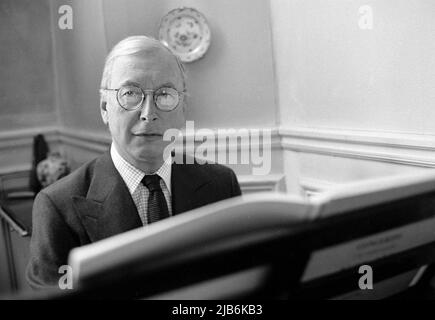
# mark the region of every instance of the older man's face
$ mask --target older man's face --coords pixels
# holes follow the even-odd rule
[[[158,110],[151,96],[147,95],[140,109],[128,111],[120,107],[116,98],[116,92],[106,92],[106,106],[102,105],[102,115],[104,122],[108,123],[112,138],[120,154],[128,161],[139,168],[146,163],[163,160],[163,150],[171,141],[163,141],[163,135],[166,130],[172,128],[181,128],[185,122],[184,111],[184,100],[175,110],[168,112]],[[153,90],[163,87],[171,87],[181,92],[185,89],[180,70],[174,58],[167,51],[157,49],[153,51],[136,55],[119,57],[114,62],[110,84],[110,89],[117,89],[126,85],[134,85],[145,90]]]

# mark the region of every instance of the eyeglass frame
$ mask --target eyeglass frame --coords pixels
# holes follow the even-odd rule
[[[127,86],[123,86],[117,89],[104,88],[100,88],[100,92],[103,91],[113,91],[117,92],[116,97],[117,102],[119,106],[123,109],[127,111],[133,111],[141,109],[142,106],[145,100],[147,94],[151,94],[156,108],[159,110],[163,112],[171,112],[178,108],[178,107],[184,98],[184,96],[188,96],[187,90],[179,91],[175,88],[163,86],[156,89],[149,89],[145,90],[138,86],[133,85],[129,85]],[[119,90],[126,87],[134,87],[140,89],[142,92],[142,101],[133,109],[128,109],[122,106],[120,102],[119,101],[118,94]],[[176,106],[171,110],[164,110],[158,107],[157,102],[156,103],[154,92],[165,88],[175,90],[178,94],[179,101],[178,102]]]

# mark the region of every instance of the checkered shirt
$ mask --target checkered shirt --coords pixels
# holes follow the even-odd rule
[[[129,163],[118,153],[113,143],[112,143],[110,151],[113,162],[117,170],[126,184],[134,202],[141,220],[144,226],[148,224],[148,215],[147,217],[149,189],[140,182],[146,174]],[[167,203],[169,215],[172,216],[171,187],[171,160],[169,157],[155,173],[161,177],[160,184]]]

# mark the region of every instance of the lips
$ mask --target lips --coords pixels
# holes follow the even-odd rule
[[[144,139],[150,141],[154,141],[161,140],[163,136],[162,134],[151,132],[142,132],[138,133],[134,133],[132,134],[140,139]]]

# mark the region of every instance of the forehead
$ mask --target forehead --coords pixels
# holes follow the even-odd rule
[[[182,75],[175,58],[165,51],[156,49],[131,55],[121,56],[116,58],[113,63],[110,82],[112,86],[117,86],[129,83],[135,83],[144,88],[154,88],[169,83],[182,90],[183,84]]]

